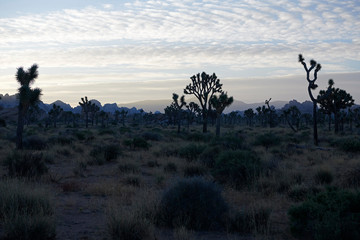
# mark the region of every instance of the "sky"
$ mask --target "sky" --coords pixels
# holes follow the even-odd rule
[[[124,103],[147,100],[171,99],[173,93],[182,94],[192,75],[203,72],[210,74],[216,73],[228,95],[247,103],[262,102],[267,99],[309,101],[304,68],[298,61],[298,54],[302,53],[308,63],[312,58],[323,65],[316,82],[319,86],[315,93],[326,88],[328,79],[334,79],[336,87],[344,89],[351,94],[358,104],[360,97],[360,1],[332,0],[283,0],[271,1],[249,0],[198,0],[194,1],[184,0],[138,0],[134,1],[120,0],[101,1],[97,0],[0,0],[0,93],[16,94],[19,85],[14,78],[18,67],[28,68],[34,63],[39,64],[39,76],[34,85],[43,91],[42,100],[47,103],[61,100],[76,106],[82,96],[98,100],[103,103]]]

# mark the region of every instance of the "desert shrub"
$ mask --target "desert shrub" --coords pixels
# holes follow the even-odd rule
[[[268,233],[270,226],[270,222],[271,208],[264,206],[252,206],[251,208],[240,211],[233,211],[228,215],[227,224],[227,230],[230,232],[237,232],[242,234],[257,233]]]
[[[221,190],[217,185],[211,182],[208,182],[201,178],[197,177],[179,181],[165,191],[162,196],[159,207],[159,220],[161,224],[170,227],[178,227],[183,226],[189,229],[200,230],[216,230],[223,227],[223,215],[227,212],[228,206],[221,194]]]
[[[131,133],[131,129],[128,127],[120,127],[119,130],[120,134]]]
[[[38,136],[34,135],[35,136],[30,136],[24,139],[23,144],[24,149],[37,150],[44,150],[47,146],[47,142],[42,138]]]
[[[315,183],[320,184],[330,184],[333,180],[333,176],[331,172],[327,170],[321,169],[319,170],[318,170],[314,176],[314,179]]]
[[[179,149],[179,155],[181,158],[185,158],[186,160],[190,162],[196,160],[203,151],[205,149],[205,145],[189,144]]]
[[[250,183],[257,178],[262,170],[262,165],[260,160],[255,152],[244,150],[230,150],[221,153],[216,160],[215,166],[212,170],[212,174],[215,178],[215,179],[221,183],[228,183],[234,187],[239,188],[245,185]]]
[[[123,143],[124,145],[133,149],[143,149],[148,150],[150,146],[150,145],[144,138],[140,137],[134,137],[132,140],[128,139],[124,140]]]
[[[103,128],[101,129],[99,129],[98,134],[101,135],[113,135],[115,133],[112,129],[106,128],[105,129]]]
[[[142,137],[146,140],[156,141],[160,141],[162,138],[162,137],[159,133],[151,132],[146,132],[142,134]]]
[[[33,178],[38,178],[44,174],[47,173],[48,169],[43,158],[42,153],[30,152],[19,152],[15,151],[9,155],[5,160],[4,165],[8,168],[8,172],[10,176],[20,177]]]
[[[207,172],[206,168],[200,165],[189,165],[184,168],[184,177],[191,177],[202,176],[206,174]]]
[[[260,145],[266,148],[267,149],[272,146],[275,146],[280,144],[281,142],[281,138],[273,133],[272,132],[263,134],[257,136],[254,142],[254,145]]]
[[[49,192],[43,188],[37,187],[32,184],[30,185],[18,180],[7,180],[0,182],[0,220],[2,223],[2,227],[3,239],[36,239],[43,240],[55,239],[56,234],[55,230],[54,209],[53,205],[50,200]]]
[[[171,163],[167,163],[164,167],[164,171],[167,172],[177,172],[177,167],[175,163],[169,162]]]
[[[314,239],[319,240],[351,240],[360,239],[360,192],[355,193],[339,190],[332,188],[328,188],[325,192],[318,193],[299,205],[291,207],[288,212],[290,219],[291,231],[294,236],[310,236]]]
[[[73,138],[65,136],[61,136],[57,137],[57,143],[59,143],[61,145],[68,145],[72,144],[73,140]]]
[[[344,151],[347,152],[359,152],[360,150],[360,139],[357,137],[349,137],[337,141],[336,144],[338,146]]]
[[[171,156],[177,156],[179,153],[179,149],[174,145],[165,145],[163,146],[162,146],[160,150],[160,154],[162,154],[168,157]]]
[[[153,161],[148,161],[146,165],[151,168],[155,167],[159,167],[160,165],[157,160]]]
[[[307,197],[309,193],[309,188],[306,186],[302,184],[300,185],[295,185],[290,188],[287,194],[290,199],[294,201],[302,201],[307,198]]]
[[[152,236],[153,230],[150,222],[146,219],[141,216],[136,212],[122,209],[111,209],[108,214],[107,226],[111,239],[118,240],[116,239],[129,240],[139,240],[146,239]]]
[[[199,159],[202,163],[208,167],[213,168],[215,165],[215,161],[219,154],[220,154],[221,150],[219,146],[208,146],[210,147],[206,147],[203,152],[199,155]]]
[[[96,164],[101,165],[106,161],[111,161],[117,159],[118,156],[122,154],[121,153],[120,146],[117,144],[108,144],[110,145],[100,146],[94,146],[90,152],[90,156],[94,159],[93,160],[88,162],[91,166],[91,164]]]
[[[130,185],[136,187],[140,187],[141,183],[141,179],[137,176],[131,175],[129,176],[128,176],[124,179],[124,183],[128,185]]]
[[[208,134],[206,134],[198,132],[193,132],[195,133],[190,133],[186,135],[186,140],[190,141],[201,142],[209,142],[211,140],[211,136]]]
[[[232,134],[228,134],[221,138],[220,141],[221,145],[226,149],[236,150],[241,149],[244,147],[244,139],[239,136]]]
[[[6,127],[6,121],[4,119],[0,118],[0,127]]]
[[[132,163],[122,163],[118,165],[118,168],[120,172],[125,173],[135,173],[139,172],[139,167]]]
[[[360,164],[356,165],[352,168],[347,170],[343,173],[340,176],[340,182],[343,187],[348,187],[359,188],[360,186]]]

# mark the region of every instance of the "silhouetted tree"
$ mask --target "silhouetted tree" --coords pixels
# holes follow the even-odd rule
[[[210,104],[215,108],[216,114],[216,137],[218,138],[220,135],[220,127],[221,115],[225,108],[229,106],[233,103],[233,97],[229,97],[228,98],[227,93],[222,92],[219,97],[217,95],[213,95],[210,99]]]
[[[247,125],[251,127],[253,125],[253,121],[255,114],[252,108],[250,108],[244,111],[244,115],[246,119]]]
[[[339,129],[339,120],[340,110],[348,108],[354,105],[354,101],[351,95],[344,90],[337,88],[333,87],[335,83],[331,78],[328,82],[329,85],[327,90],[321,90],[318,95],[317,100],[324,111],[329,114],[329,119],[332,112],[334,114],[335,132],[336,133],[338,133]]]
[[[38,64],[33,64],[26,72],[22,67],[18,67],[16,75],[16,79],[21,85],[18,91],[19,104],[18,109],[18,118],[16,138],[16,149],[22,149],[23,147],[22,139],[23,139],[24,120],[30,106],[34,105],[39,102],[41,93],[41,89],[37,88],[31,89],[30,86],[35,80],[38,76]]]
[[[267,107],[267,111],[266,112],[270,128],[275,127],[275,122],[276,112],[273,106],[270,106],[271,97],[269,100],[265,100],[265,103]]]
[[[125,123],[126,117],[128,113],[128,111],[123,109],[120,111],[120,113],[121,121],[123,126],[125,126]]]
[[[88,101],[88,99],[86,95],[85,98],[81,98],[82,102],[79,102],[79,104],[82,108],[83,113],[85,114],[86,124],[86,128],[88,128],[89,113],[91,109],[91,105],[92,105],[91,101]]]
[[[98,112],[100,111],[100,107],[98,106],[94,103],[93,102],[90,106],[90,110],[89,110],[91,117],[91,124],[93,127],[94,123],[95,117],[97,113]]]
[[[298,60],[303,66],[306,72],[306,78],[308,82],[308,93],[312,102],[313,102],[313,125],[314,143],[317,147],[318,143],[318,139],[317,122],[317,107],[318,99],[315,98],[312,93],[312,90],[315,90],[318,86],[315,82],[317,79],[317,74],[321,69],[321,65],[314,60],[310,60],[310,68],[308,68],[306,62],[305,64],[305,60],[301,54],[299,54],[298,59]],[[314,71],[314,75],[313,79],[310,78],[310,74],[313,69],[315,69]]]
[[[286,121],[290,127],[294,132],[297,132],[299,129],[300,125],[301,113],[297,106],[292,106],[285,110],[283,110],[283,112],[284,116],[286,120]]]
[[[184,94],[180,99],[180,103],[179,100],[178,100],[180,96],[175,93],[173,93],[173,98],[172,96],[173,101],[172,104],[176,112],[176,121],[178,126],[177,133],[180,133],[181,121],[183,115],[183,111],[182,108],[187,105],[186,104]]]
[[[186,105],[187,111],[186,110],[187,122],[188,126],[187,127],[189,132],[189,130],[190,126],[193,122],[197,115],[199,115],[201,111],[199,105],[193,102],[190,102],[189,105]]]
[[[52,108],[48,113],[48,114],[50,118],[53,122],[53,125],[55,129],[56,127],[57,121],[59,117],[63,110],[61,107],[55,104],[54,103]]]
[[[184,94],[191,94],[195,96],[199,100],[200,106],[202,110],[203,128],[203,133],[207,132],[208,113],[209,113],[211,107],[209,103],[210,98],[216,93],[222,93],[222,84],[220,84],[220,81],[215,74],[209,75],[204,72],[200,76],[200,73],[191,77],[190,76],[191,82],[184,90]]]

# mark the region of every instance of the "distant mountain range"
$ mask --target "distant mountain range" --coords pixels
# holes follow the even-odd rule
[[[103,105],[97,100],[94,99],[90,101],[100,107],[100,110],[113,113],[117,110],[121,111],[123,109],[128,110],[130,115],[133,114],[138,113],[142,110],[146,112],[164,112],[164,109],[171,104],[172,100],[171,99],[161,100],[154,100],[140,101],[131,103],[121,104],[111,103],[107,103]],[[283,101],[278,101],[270,102],[272,106],[276,109],[288,108],[290,106],[295,105],[303,112],[312,113],[312,101],[306,101],[303,103],[298,102],[295,100],[293,100],[289,102]],[[241,112],[251,108],[255,110],[258,107],[264,105],[264,102],[258,103],[251,103],[249,104],[238,100],[234,100],[234,101],[229,107],[225,109],[224,113],[228,113],[234,111],[239,111]],[[59,100],[49,104],[40,101],[39,108],[47,112],[51,109],[53,104],[60,106],[64,111],[71,111],[75,113],[81,113],[81,106],[79,105],[73,108],[72,106]],[[4,108],[13,108],[18,106],[18,101],[16,95],[0,94],[0,105]],[[195,99],[190,99],[190,101],[196,102]]]

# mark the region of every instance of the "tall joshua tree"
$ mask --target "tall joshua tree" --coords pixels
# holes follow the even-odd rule
[[[192,94],[199,100],[200,106],[202,110],[203,126],[203,133],[207,132],[207,128],[208,114],[211,109],[209,102],[212,96],[216,93],[222,93],[222,84],[220,84],[220,79],[218,79],[215,73],[209,75],[204,72],[200,76],[200,73],[191,77],[190,76],[191,82],[184,90],[184,94]]]
[[[233,102],[233,97],[229,97],[228,98],[227,93],[222,92],[219,97],[215,95],[212,96],[210,100],[210,104],[215,108],[216,112],[216,137],[218,138],[220,135],[220,127],[221,115],[225,108],[232,104]]]
[[[53,122],[53,123],[54,128],[56,128],[57,123],[56,125],[58,119],[60,115],[63,111],[63,109],[59,106],[55,104],[54,103],[52,109],[48,112],[50,118]]]
[[[21,85],[18,91],[19,104],[18,109],[18,122],[17,126],[16,145],[17,149],[22,149],[23,147],[22,139],[23,137],[24,121],[29,107],[35,105],[40,99],[41,89],[37,88],[31,89],[30,86],[35,80],[38,76],[38,64],[33,64],[26,72],[22,67],[18,67],[16,75],[16,79]]]
[[[321,69],[321,65],[314,60],[310,60],[310,69],[305,62],[305,60],[302,55],[303,54],[299,54],[298,59],[298,60],[303,66],[306,72],[306,76],[308,83],[308,93],[312,102],[313,102],[313,125],[314,143],[317,147],[318,143],[317,120],[317,105],[318,101],[313,95],[311,90],[315,90],[318,86],[315,82],[317,79],[317,74]],[[313,69],[315,69],[314,72],[313,79],[310,78],[310,74]]]
[[[88,128],[89,113],[91,109],[91,104],[92,104],[90,100],[89,102],[87,96],[84,97],[86,98],[81,98],[82,102],[79,102],[79,104],[82,108],[82,110],[85,114],[86,122],[86,128]]]
[[[338,133],[339,129],[339,114],[341,109],[344,109],[349,108],[354,105],[354,100],[351,95],[344,90],[337,88],[333,87],[335,83],[331,78],[328,82],[329,85],[327,91],[323,90],[320,91],[318,96],[317,99],[320,105],[320,106],[329,116],[330,119],[331,118],[331,113],[335,114],[334,115],[335,129],[335,133]],[[330,120],[329,118],[329,131],[330,129]]]
[[[181,119],[181,117],[183,112],[182,108],[186,105],[184,94],[180,99],[180,103],[179,100],[178,100],[180,96],[175,93],[173,93],[173,98],[172,96],[173,101],[172,105],[176,111],[176,119],[178,126],[177,133],[180,133]]]

